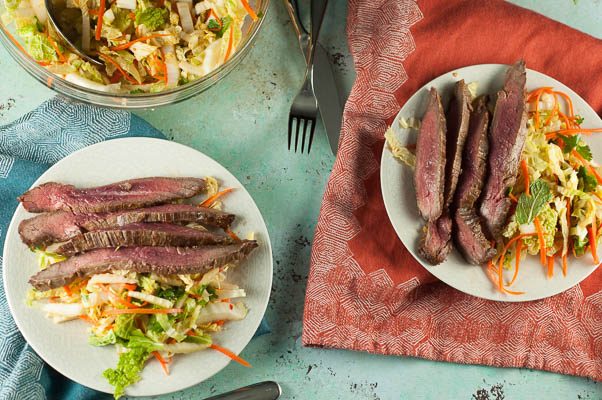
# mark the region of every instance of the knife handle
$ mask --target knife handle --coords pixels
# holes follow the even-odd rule
[[[311,0],[311,30],[309,52],[307,59],[308,67],[312,65],[313,61],[316,44],[318,39],[328,2],[327,0]]]
[[[279,398],[281,394],[281,389],[277,382],[271,381],[265,381],[259,383],[240,388],[235,390],[205,399],[206,400],[275,400]]]

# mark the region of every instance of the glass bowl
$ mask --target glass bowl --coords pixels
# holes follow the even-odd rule
[[[269,4],[269,0],[248,0],[249,3],[260,17],[256,22],[247,17],[242,28],[243,35],[237,51],[223,64],[208,74],[199,79],[174,88],[156,93],[133,94],[123,93],[108,93],[86,88],[68,81],[48,71],[23,52],[11,39],[19,37],[14,33],[14,26],[6,26],[0,18],[0,41],[8,52],[19,65],[37,80],[55,91],[72,99],[100,106],[125,109],[133,109],[154,108],[159,106],[171,104],[188,99],[206,90],[223,78],[237,66],[250,50],[265,19]],[[0,0],[0,16],[5,12],[4,0]],[[12,38],[7,33],[11,34]]]

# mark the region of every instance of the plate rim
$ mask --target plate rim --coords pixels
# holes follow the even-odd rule
[[[379,172],[379,179],[381,194],[387,215],[399,241],[403,244],[410,254],[418,263],[438,280],[455,289],[461,292],[477,298],[504,303],[517,303],[533,301],[544,299],[563,293],[572,288],[578,285],[590,276],[597,268],[593,268],[577,282],[575,284],[556,292],[525,299],[521,299],[520,296],[507,296],[504,298],[482,295],[471,293],[456,287],[441,278],[430,269],[435,268],[441,268],[445,263],[435,266],[425,265],[422,259],[416,255],[415,249],[406,245],[398,228],[391,217],[393,205],[385,189],[386,178],[382,167],[387,157],[392,157],[387,147],[387,142],[385,139],[380,159]],[[511,66],[511,64],[492,63],[485,63],[481,64],[474,64],[452,69],[433,78],[417,89],[403,104],[395,115],[392,120],[391,127],[400,117],[405,106],[417,97],[435,81],[445,76],[450,75],[455,79],[457,73],[458,79],[462,71],[471,68],[506,68]],[[575,96],[582,100],[597,118],[597,122],[602,125],[602,119],[595,111],[588,102],[570,87],[557,79],[537,70],[526,68],[526,71],[541,75],[547,79],[562,86],[567,89],[571,97]],[[467,263],[466,267],[473,266]]]
[[[203,152],[192,147],[166,139],[141,136],[133,136],[107,139],[84,147],[69,154],[53,164],[38,177],[29,188],[37,186],[47,173],[57,165],[74,156],[93,147],[105,145],[110,142],[158,142],[175,146],[196,152],[218,165],[229,174],[240,187],[248,194],[259,214],[261,225],[265,232],[267,256],[269,260],[269,289],[260,313],[260,317],[256,323],[252,334],[236,355],[241,353],[250,343],[264,318],[270,301],[273,284],[274,264],[272,244],[268,229],[262,212],[252,195],[234,174],[222,164]],[[19,332],[38,357],[46,364],[68,379],[90,389],[109,394],[114,393],[98,387],[93,387],[79,381],[68,371],[57,368],[43,355],[38,350],[37,345],[32,344],[28,336],[23,330],[15,315],[8,292],[9,281],[6,268],[9,251],[8,238],[9,233],[15,231],[17,213],[23,206],[19,203],[10,220],[7,230],[2,254],[3,258],[2,271],[3,286],[8,307],[12,318]],[[168,394],[187,389],[202,383],[216,375],[229,365],[233,360],[227,359],[225,363],[204,379],[185,384],[176,389],[170,390],[159,390],[153,393],[137,395],[124,394],[129,397],[148,396],[156,396]]]

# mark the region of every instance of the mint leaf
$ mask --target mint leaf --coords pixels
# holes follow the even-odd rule
[[[529,186],[530,192],[530,196],[528,196],[524,193],[520,196],[518,202],[516,210],[516,219],[519,224],[528,224],[532,222],[535,217],[539,214],[542,209],[551,199],[552,195],[546,183],[542,180],[538,179]]]
[[[564,144],[563,151],[565,153],[569,153],[574,149],[577,147],[579,140],[579,135],[566,136],[564,135],[559,135],[560,138]]]
[[[581,191],[587,192],[591,192],[596,190],[598,183],[596,178],[587,171],[585,167],[580,166],[577,175],[579,179],[579,187]]]
[[[582,157],[588,161],[591,161],[593,157],[591,151],[590,147],[587,145],[578,145],[576,149],[576,150]]]

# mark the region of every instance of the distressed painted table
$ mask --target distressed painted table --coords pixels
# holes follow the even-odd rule
[[[170,139],[197,148],[222,163],[244,183],[256,200],[266,220],[274,246],[275,276],[270,305],[266,314],[273,332],[252,341],[242,354],[255,368],[246,369],[232,363],[218,375],[202,384],[163,398],[168,399],[196,399],[266,379],[274,379],[282,384],[285,399],[536,399],[602,399],[602,386],[586,379],[528,370],[449,364],[409,358],[387,357],[347,351],[310,349],[301,347],[300,340],[304,293],[312,238],[323,189],[333,161],[322,127],[318,127],[311,156],[290,154],[285,149],[288,108],[302,80],[303,61],[284,8],[280,0],[273,0],[263,29],[254,48],[239,69],[204,94],[180,104],[138,113],[165,133]],[[0,48],[0,124],[8,122],[34,108],[53,93],[20,70],[4,50]],[[602,39],[602,0],[571,0],[514,0],[519,3]],[[348,94],[354,79],[353,66],[345,42],[346,1],[331,1],[321,40],[331,53],[340,89]]]

